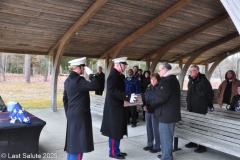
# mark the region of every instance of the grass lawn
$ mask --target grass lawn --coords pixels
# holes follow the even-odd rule
[[[31,76],[31,80],[30,78],[31,83],[27,84],[26,85],[24,75],[20,74],[6,74],[6,81],[2,81],[2,77],[1,76],[0,83],[0,95],[3,99],[6,105],[10,101],[19,102],[24,109],[35,108],[44,108],[49,107],[50,109],[51,103],[51,76],[48,76],[48,81],[44,83],[44,77],[41,75],[37,75]],[[58,80],[57,93],[57,107],[63,107],[62,97],[63,95],[64,82],[67,77],[68,76],[59,76]],[[90,93],[93,94],[93,92]]]

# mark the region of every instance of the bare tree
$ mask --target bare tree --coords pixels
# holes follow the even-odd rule
[[[25,74],[26,82],[25,80],[26,83],[30,83],[31,69],[31,55],[27,54],[25,56]]]
[[[219,64],[217,67],[219,71],[219,76],[221,80],[221,83],[223,81],[222,74]]]
[[[3,54],[1,52],[0,55],[0,72],[2,73],[3,81],[7,81],[6,80],[4,69],[4,58],[2,58]]]
[[[47,57],[46,55],[45,60],[46,58],[45,62],[45,66],[44,79],[45,83],[47,81],[48,73],[49,75],[50,61],[50,57],[49,56]]]

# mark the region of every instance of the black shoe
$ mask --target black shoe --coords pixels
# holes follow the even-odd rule
[[[126,158],[122,155],[120,154],[116,156],[108,156],[111,158],[120,159],[124,159]]]
[[[161,159],[161,156],[163,155],[158,155],[157,157]]]
[[[143,150],[148,151],[153,149],[153,147],[144,147]]]
[[[121,152],[120,151],[120,155],[125,156],[127,156],[127,153]]]
[[[149,151],[152,153],[156,153],[161,151],[161,149],[156,149],[158,150],[152,149]]]
[[[132,124],[131,127],[134,127],[132,128],[136,127],[136,124]]]
[[[187,144],[184,146],[187,148],[194,148],[199,146],[195,143],[191,142]]]
[[[200,144],[198,148],[193,151],[197,153],[202,153],[207,151],[205,146],[200,146]]]

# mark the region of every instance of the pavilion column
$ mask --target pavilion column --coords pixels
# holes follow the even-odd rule
[[[90,18],[95,15],[95,13],[109,0],[96,0],[88,9],[71,27],[59,40],[52,48],[49,52],[50,54],[54,54],[53,56],[54,60],[53,61],[52,80],[52,96],[51,109],[54,111],[58,110],[57,109],[56,101],[57,93],[57,83],[60,61],[63,55],[65,49],[71,38],[73,34],[89,21]],[[55,50],[58,46],[57,52],[55,55]]]
[[[51,89],[51,111],[56,112],[57,110],[57,80],[58,76],[57,71],[54,66],[56,66],[57,61],[56,63],[55,59],[56,61],[57,50],[55,49],[52,55],[52,75],[51,73],[52,77],[52,81],[51,84],[52,82]]]
[[[206,77],[210,82],[210,80],[209,71],[208,73],[209,69],[209,63],[205,63],[205,73]]]
[[[184,79],[185,75],[184,74],[182,79],[181,75],[179,75],[178,78],[180,84],[180,88],[182,91],[183,87]],[[182,70],[183,68],[183,61],[181,58],[179,61],[179,66]]]
[[[182,70],[183,66],[183,59],[179,59],[179,66]]]
[[[211,66],[206,77],[209,79],[210,79],[213,73],[213,72],[216,68],[224,59],[228,57],[227,53],[226,55],[220,56]]]
[[[108,72],[109,60],[109,54],[107,54],[105,58],[105,79],[104,92],[106,96],[107,79],[108,77],[110,72]]]
[[[146,57],[146,70],[149,70],[150,68],[150,56]]]

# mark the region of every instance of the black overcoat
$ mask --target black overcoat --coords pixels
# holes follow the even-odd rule
[[[99,91],[103,91],[104,89],[105,79],[105,75],[102,71],[99,75],[98,73],[96,74],[95,75],[100,85],[100,87]]]
[[[150,103],[150,107],[156,108],[155,109],[154,116],[159,122],[164,123],[175,123],[181,120],[180,105],[180,85],[178,80],[175,76],[180,74],[181,70],[179,67],[175,67],[167,72],[165,74],[161,79],[159,82],[158,89],[156,89],[154,98],[151,99]]]
[[[189,76],[188,89],[186,100],[187,100],[187,109],[191,112],[199,113],[202,114],[206,114],[208,110],[208,107],[212,107],[213,105],[214,91],[213,93],[212,87],[210,83],[204,74],[199,73],[197,77],[194,79]]]
[[[125,92],[125,87],[124,80],[125,76],[121,74],[114,68],[110,73],[107,80],[107,90],[104,107],[102,124],[101,129],[102,134],[105,136],[116,139],[122,139],[124,135],[127,135],[127,128],[126,113],[126,109],[124,106],[124,100],[127,101],[131,100],[130,99],[130,95],[126,93]]]
[[[89,91],[93,91],[99,89],[99,84],[94,76],[91,82],[87,81],[84,77],[78,75],[76,72],[72,71],[69,76],[64,83],[64,92],[63,99],[64,107],[67,119],[67,126],[65,146],[64,151],[71,153],[79,153],[90,152],[94,150],[93,142],[92,123],[90,108],[90,102]]]

